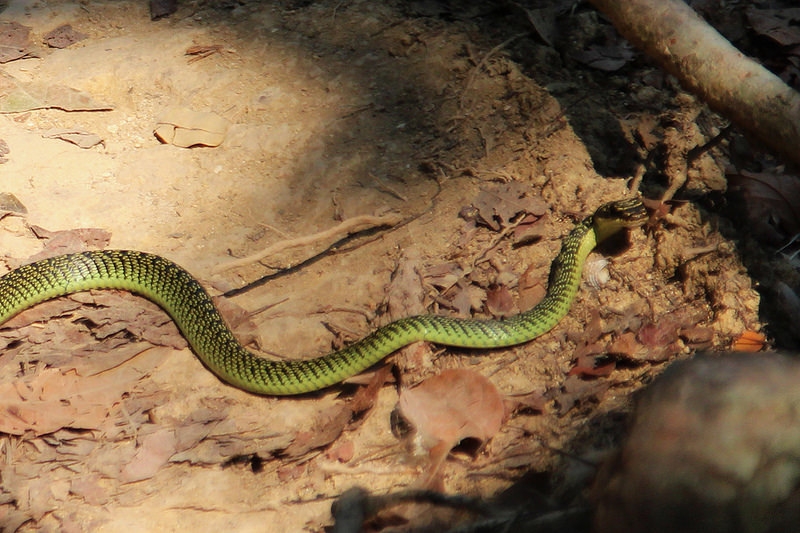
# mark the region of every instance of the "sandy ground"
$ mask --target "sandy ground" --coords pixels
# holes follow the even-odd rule
[[[30,27],[37,57],[11,61],[0,68],[20,82],[70,87],[114,108],[110,111],[72,112],[50,108],[0,115],[0,137],[11,150],[0,168],[2,191],[13,194],[28,211],[0,221],[0,245],[9,268],[20,264],[44,248],[31,226],[57,232],[90,227],[108,232],[111,247],[144,250],[168,257],[191,271],[214,294],[249,286],[228,301],[249,312],[254,345],[274,356],[297,358],[321,354],[388,321],[386,288],[400,267],[415,271],[424,311],[447,313],[448,292],[426,278],[443,266],[458,264],[460,280],[483,291],[504,284],[517,299],[521,276],[545,284],[549,265],[571,225],[603,202],[628,195],[629,145],[618,124],[659,113],[664,100],[678,110],[687,96],[636,90],[598,81],[608,75],[578,68],[532,36],[523,11],[469,4],[458,10],[438,2],[187,2],[170,18],[151,22],[145,1],[48,2],[12,0],[0,18]],[[128,328],[103,344],[111,351],[132,342],[141,347],[127,364],[143,369],[99,402],[103,407],[91,423],[69,423],[42,434],[29,430],[0,437],[0,521],[7,530],[38,531],[320,531],[331,524],[330,505],[344,490],[357,485],[381,494],[416,485],[427,464],[391,433],[390,414],[397,402],[398,387],[381,387],[371,409],[330,444],[292,456],[285,450],[351,399],[340,388],[297,399],[258,398],[218,382],[186,348],[152,348]],[[608,278],[585,284],[568,318],[539,340],[517,348],[476,353],[451,349],[422,366],[440,368],[468,367],[487,376],[504,396],[537,395],[542,408],[517,410],[478,456],[458,455],[444,466],[441,489],[490,498],[514,485],[527,486],[529,472],[550,474],[564,468],[560,450],[581,452],[608,444],[630,393],[661,369],[663,361],[687,354],[694,344],[724,348],[746,329],[759,330],[758,299],[732,247],[717,233],[718,219],[685,203],[676,206],[667,222],[631,233],[629,246],[609,258]],[[103,359],[92,328],[103,319],[82,320],[81,309],[68,309],[45,321],[53,331],[80,330],[87,338],[35,343],[16,336],[15,359],[3,365],[4,379],[34,383],[48,369],[36,362],[56,357],[58,378],[75,376],[73,341],[89,359]],[[543,204],[534,239],[517,246],[499,231],[460,217],[485,191],[498,194],[509,181],[525,184],[524,195]],[[220,147],[181,148],[160,142],[152,133],[163,112],[174,106],[218,114],[231,124]],[[319,233],[359,215],[398,215],[401,223],[358,234],[330,249],[342,236],[320,239],[238,268],[219,271],[228,261],[261,251],[276,243]],[[578,356],[605,350],[626,332],[635,345],[609,375],[567,378]],[[88,37],[63,50],[41,46],[41,36],[65,22]],[[99,134],[103,143],[88,149],[41,135],[54,127]],[[135,298],[106,306],[91,300],[88,307],[148,309],[150,322],[164,317]],[[640,332],[653,330],[673,319],[664,341],[648,341]],[[210,56],[191,62],[188,47],[220,45]],[[712,187],[720,181],[718,164],[696,180]],[[664,184],[649,183],[651,196]]]

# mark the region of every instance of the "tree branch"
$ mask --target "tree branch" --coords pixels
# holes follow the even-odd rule
[[[680,0],[590,0],[592,4],[610,18],[617,30],[627,39],[644,51],[668,72],[678,78],[685,88],[699,97],[712,108],[755,137],[768,147],[800,166],[800,95],[755,61],[745,56],[699,17],[696,12]]]

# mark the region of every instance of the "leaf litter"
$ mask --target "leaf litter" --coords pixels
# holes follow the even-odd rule
[[[51,300],[26,310],[0,327],[0,344],[6,344],[0,364],[0,446],[11,452],[11,436],[21,437],[22,446],[34,446],[26,452],[18,448],[31,459],[26,469],[14,466],[0,467],[0,498],[21,502],[6,517],[6,524],[41,518],[70,494],[82,496],[90,504],[125,492],[125,484],[150,478],[172,461],[218,464],[234,455],[285,449],[291,441],[261,427],[260,421],[244,416],[229,420],[230,403],[202,396],[187,415],[171,416],[164,401],[173,394],[161,388],[153,373],[158,367],[172,364],[179,350],[188,346],[172,321],[157,305],[124,291],[89,291]],[[46,248],[38,255],[24,262],[108,243],[108,232],[89,230],[54,232],[33,228],[40,237],[46,237]],[[229,302],[220,306],[231,311],[232,321],[246,331],[239,338],[252,338],[252,327],[245,313]],[[69,476],[56,473],[57,481],[42,476],[42,467],[59,473],[64,467],[72,472]],[[49,479],[44,485],[38,479]]]

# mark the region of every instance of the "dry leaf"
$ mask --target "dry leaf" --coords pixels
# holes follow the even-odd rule
[[[443,291],[450,289],[454,285],[464,276],[464,269],[456,262],[448,262],[426,269],[424,273],[424,280],[433,286]]]
[[[197,45],[189,47],[185,52],[185,55],[192,56],[188,61],[188,63],[192,63],[216,53],[219,53],[225,48],[221,45],[215,44],[213,45]]]
[[[0,164],[6,163],[9,159],[6,156],[10,153],[10,149],[6,141],[0,138]],[[6,194],[11,194],[9,193],[3,193]]]
[[[460,316],[471,316],[472,312],[481,310],[487,297],[485,290],[477,286],[469,284],[462,283],[456,286],[455,293],[451,301],[452,306]]]
[[[102,483],[101,478],[98,474],[91,474],[73,479],[71,482],[69,492],[74,495],[83,498],[84,502],[90,505],[97,506],[105,505],[109,501],[110,496]]]
[[[635,52],[632,47],[624,42],[620,42],[609,46],[599,45],[591,45],[586,49],[578,53],[573,54],[573,57],[582,63],[590,67],[607,72],[611,72],[619,70],[635,57]]]
[[[709,349],[713,343],[715,333],[713,329],[709,327],[697,326],[689,326],[687,327],[682,327],[679,332],[680,338],[684,341],[686,345],[695,350]]]
[[[326,446],[335,441],[346,427],[350,425],[358,415],[367,411],[373,406],[376,396],[389,375],[391,368],[388,364],[378,369],[367,387],[362,387],[348,403],[334,405],[318,414],[314,431],[298,432],[295,436],[293,442],[284,450],[283,455],[293,458],[302,456],[312,450]]]
[[[81,148],[87,149],[97,145],[103,142],[103,139],[97,134],[76,129],[60,128],[54,128],[47,131],[41,135],[45,138],[57,138],[71,143]]]
[[[614,361],[603,360],[605,353],[605,347],[603,342],[596,342],[591,344],[580,346],[575,353],[575,363],[568,373],[569,376],[582,376],[591,377],[606,376],[611,374],[616,366]]]
[[[547,277],[547,270],[530,264],[518,280],[518,293],[519,307],[522,309],[530,309],[543,299],[546,294],[546,288],[543,282]]]
[[[62,49],[87,38],[88,36],[73,29],[70,24],[64,24],[47,33],[44,37],[45,44],[52,48]]]
[[[124,483],[139,481],[150,478],[160,470],[177,451],[177,439],[172,429],[162,428],[144,437],[132,460],[125,465],[120,474],[120,480]]]
[[[744,170],[734,174],[728,174],[729,186],[729,194],[740,198],[745,207],[744,214],[750,224],[749,231],[753,232],[754,236],[777,247],[791,237],[800,233],[800,185],[800,181],[797,176],[786,174],[749,172]]]
[[[633,332],[628,331],[616,336],[613,342],[607,348],[608,353],[613,354],[627,360],[647,360],[647,348],[640,343]]]
[[[15,195],[3,191],[0,195],[0,218],[6,214],[14,213],[22,215],[27,214],[27,209]],[[7,154],[8,152],[3,150],[4,141],[0,140],[0,156]]]
[[[667,360],[681,349],[676,344],[679,338],[680,322],[667,317],[663,317],[655,323],[646,323],[639,330],[636,335],[636,339],[645,347],[645,351],[641,353],[644,360],[652,362]]]
[[[46,239],[45,248],[40,252],[29,258],[28,262],[31,262],[63,254],[84,251],[90,249],[105,248],[110,242],[111,234],[107,230],[96,228],[82,228],[59,231],[50,231],[35,225],[30,225],[31,230],[39,239]]]
[[[480,192],[473,205],[477,212],[477,217],[479,221],[496,231],[508,226],[516,216],[523,213],[540,217],[547,211],[547,205],[540,197],[529,197],[530,186],[521,182],[512,181],[501,185],[488,187]]]
[[[165,111],[158,120],[154,133],[159,140],[164,143],[186,148],[197,146],[204,146],[215,147],[220,145],[224,139],[230,124],[227,120],[211,112],[198,112],[184,108],[172,108]]]
[[[576,375],[569,375],[565,380],[561,391],[555,391],[548,393],[548,397],[551,397],[557,401],[557,407],[559,415],[562,416],[572,409],[578,403],[589,401],[595,401],[605,393],[610,386],[607,380],[585,380]]]
[[[636,54],[630,43],[616,32],[612,27],[606,27],[602,42],[595,42],[588,45],[585,49],[574,52],[572,55],[576,60],[586,65],[603,71],[610,72],[618,70],[624,66],[637,55]]]
[[[29,38],[30,28],[22,25],[14,21],[4,21],[0,23],[0,63],[6,63],[18,59],[32,57],[30,49],[31,43]]]
[[[539,222],[544,218],[544,217],[528,214],[523,219],[514,229],[513,234],[513,242],[515,246],[519,246],[531,243],[540,240],[545,233],[544,225]]]
[[[481,447],[500,430],[505,414],[503,398],[492,383],[485,377],[473,371],[461,369],[450,369],[424,381],[415,387],[402,392],[399,399],[399,412],[414,430],[414,441],[428,451],[431,465],[426,475],[428,482],[433,480],[441,464],[452,449],[465,439],[474,439]]]
[[[759,9],[750,5],[745,11],[748,22],[754,31],[774,41],[781,46],[790,46],[800,44],[800,29],[797,27],[800,22],[800,8],[772,9]]]
[[[408,250],[400,259],[394,271],[389,284],[386,289],[386,299],[388,316],[392,321],[409,316],[424,314],[426,310],[423,304],[424,290],[419,272],[421,260],[417,251]]]
[[[486,306],[491,315],[497,317],[506,317],[517,314],[519,311],[509,289],[504,285],[489,289],[486,293]]]

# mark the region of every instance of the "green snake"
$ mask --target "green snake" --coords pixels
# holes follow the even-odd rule
[[[602,205],[593,215],[578,223],[562,243],[562,248],[551,267],[547,294],[539,304],[527,311],[503,320],[461,319],[430,315],[408,317],[389,323],[347,347],[313,359],[272,361],[252,353],[239,343],[217,310],[205,289],[184,269],[163,257],[138,251],[114,250],[90,251],[59,256],[24,265],[0,277],[0,325],[23,310],[48,299],[90,289],[121,289],[146,297],[162,307],[172,318],[202,362],[221,379],[236,387],[259,394],[288,395],[310,392],[333,385],[368,368],[400,348],[417,341],[428,341],[444,345],[469,348],[498,348],[524,343],[550,330],[566,315],[578,290],[583,266],[588,255],[600,241],[623,229],[642,225],[646,217],[645,208],[639,199],[626,199]]]

